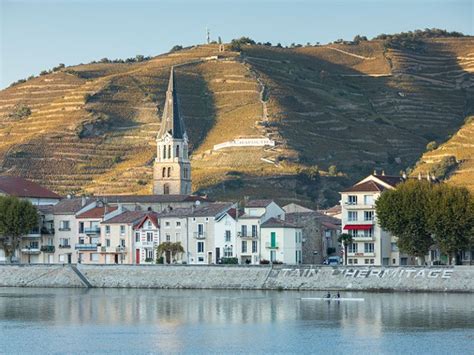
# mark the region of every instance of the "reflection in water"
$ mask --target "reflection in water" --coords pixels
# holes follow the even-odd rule
[[[0,290],[0,340],[6,353],[27,352],[32,351],[30,339],[34,339],[36,352],[125,352],[129,353],[152,352],[173,353],[182,352],[195,353],[218,352],[313,352],[317,351],[342,352],[362,351],[384,353],[419,350],[438,352],[466,352],[473,340],[474,296],[466,294],[390,294],[344,293],[343,297],[364,297],[366,302],[300,301],[300,297],[319,297],[318,292],[232,291],[120,289],[36,289],[4,288]],[[26,333],[29,341],[24,342]]]

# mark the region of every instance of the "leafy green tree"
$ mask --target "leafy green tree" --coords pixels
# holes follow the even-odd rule
[[[437,184],[432,190],[429,201],[428,221],[436,243],[442,252],[449,256],[450,260],[454,260],[460,253],[464,249],[468,247],[471,243],[474,232],[474,199],[466,188],[452,186],[445,184]]]
[[[433,244],[433,240],[431,234],[427,217],[428,213],[428,202],[432,185],[428,181],[409,180],[401,184],[394,190],[385,191],[376,201],[376,210],[378,222],[383,229],[393,234],[398,238],[397,245],[402,252],[418,257],[421,262],[424,263],[424,258]]]
[[[11,262],[15,251],[18,247],[23,236],[29,233],[33,228],[38,226],[38,214],[36,208],[32,205],[30,201],[24,200],[20,200],[19,198],[10,196],[0,196],[0,245],[2,245],[6,255]]]
[[[183,49],[183,46],[181,45],[176,45],[172,47],[170,51],[170,52],[174,52],[179,51]]]
[[[428,151],[432,151],[438,147],[438,145],[436,141],[432,141],[427,144],[426,149]]]
[[[347,251],[348,245],[352,243],[353,242],[353,238],[352,235],[345,233],[343,233],[339,235],[338,239],[339,243],[342,243],[344,248],[344,265],[347,265]]]
[[[455,170],[458,165],[458,163],[455,156],[444,156],[439,162],[435,164],[431,167],[430,171],[436,178],[441,179],[445,179]]]
[[[338,171],[337,172],[337,168],[336,165],[333,165],[329,166],[328,170],[328,174],[331,176],[336,176]]]
[[[157,248],[157,262],[158,264],[158,259],[163,256],[163,254],[169,253],[170,255],[170,262],[174,260],[174,256],[179,254],[184,253],[184,249],[181,244],[180,242],[162,242]]]

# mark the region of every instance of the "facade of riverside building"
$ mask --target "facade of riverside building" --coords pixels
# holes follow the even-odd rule
[[[404,181],[404,177],[380,175],[375,173],[367,177],[351,187],[341,192],[342,232],[352,235],[354,241],[347,247],[347,261],[349,265],[366,265],[387,266],[412,265],[416,262],[413,257],[403,254],[398,250],[396,237],[385,231],[379,226],[376,219],[375,202],[385,189],[394,189],[396,185]]]

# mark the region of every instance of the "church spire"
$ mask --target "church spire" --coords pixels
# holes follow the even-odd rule
[[[172,138],[183,139],[185,136],[185,130],[184,123],[181,118],[179,111],[178,100],[175,86],[174,77],[174,66],[171,69],[168,87],[166,94],[165,104],[164,107],[160,130],[158,134],[158,138],[163,138],[168,132]]]

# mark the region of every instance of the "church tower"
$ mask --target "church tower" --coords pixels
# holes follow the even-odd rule
[[[161,124],[160,130],[157,136],[157,155],[154,164],[153,189],[153,193],[157,195],[168,194],[191,194],[191,168],[188,156],[188,138],[185,129],[184,123],[179,113],[179,108],[174,79],[174,67],[171,70]]]

